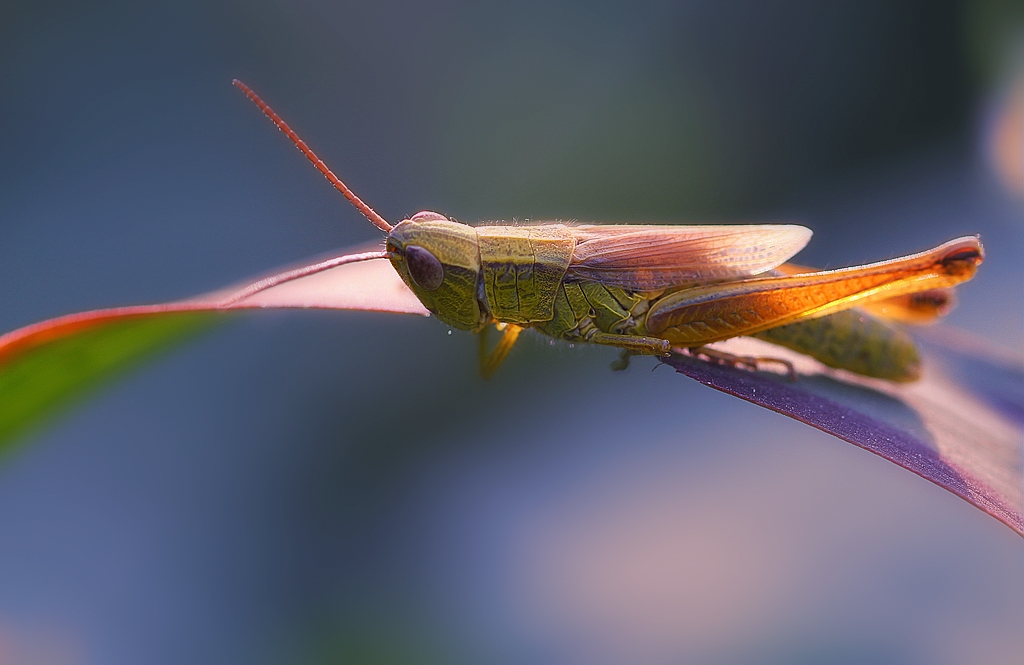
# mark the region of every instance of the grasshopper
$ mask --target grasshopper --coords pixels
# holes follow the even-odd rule
[[[707,346],[736,336],[754,336],[805,353],[832,367],[894,381],[912,381],[919,376],[919,359],[911,336],[867,313],[869,309],[888,318],[923,320],[935,318],[949,308],[951,287],[972,277],[983,259],[983,248],[977,236],[957,238],[928,251],[876,263],[819,272],[784,263],[808,243],[812,231],[796,224],[689,226],[641,225],[465,225],[435,212],[422,211],[393,226],[355,195],[269,106],[244,83],[233,81],[319,170],[369,221],[386,234],[385,250],[341,257],[283,273],[245,288],[231,299],[237,301],[269,287],[350,262],[386,258],[428,311],[451,327],[481,334],[481,373],[490,376],[506,357],[524,328],[569,342],[607,345],[621,349],[624,357],[612,367],[622,368],[632,354],[663,356],[684,351],[713,361],[753,367],[775,359],[735,357]],[[504,333],[495,347],[487,351],[485,332],[493,325]]]

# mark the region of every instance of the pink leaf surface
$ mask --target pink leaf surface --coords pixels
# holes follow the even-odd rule
[[[220,312],[259,308],[317,308],[370,311],[430,315],[400,279],[386,259],[375,259],[345,265],[279,285],[227,305],[220,303],[258,278],[186,300],[160,304],[111,308],[71,314],[30,325],[0,336],[0,366],[21,355],[68,336],[117,322],[166,314],[186,312]]]
[[[344,265],[278,285],[233,303],[227,308],[232,309],[261,308],[319,308],[356,310],[429,315],[429,313],[404,283],[386,259],[373,259]],[[212,306],[256,280],[249,281],[200,296],[186,302]]]

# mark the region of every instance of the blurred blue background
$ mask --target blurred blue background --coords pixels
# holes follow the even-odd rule
[[[945,491],[836,439],[638,360],[624,375],[607,370],[614,351],[521,341],[493,382],[476,378],[475,340],[434,320],[343,311],[248,315],[157,360],[63,416],[0,465],[0,663],[518,662],[523,663],[1016,663],[1024,649],[1024,573],[1019,536]],[[655,222],[793,220],[816,232],[800,262],[831,268],[921,250],[961,234],[981,233],[989,257],[949,320],[1000,344],[1021,348],[1024,215],[1010,148],[998,148],[1021,69],[1021,6],[1011,1],[546,3],[129,2],[75,3],[42,0],[0,6],[0,326],[3,331],[73,310],[183,298],[327,250],[380,237],[229,83],[238,76],[264,96],[357,192],[390,221],[430,208],[464,221],[507,219]]]

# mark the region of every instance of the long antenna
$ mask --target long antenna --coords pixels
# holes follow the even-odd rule
[[[288,125],[279,115],[250,88],[238,79],[233,79],[233,85],[242,90],[249,99],[256,104],[271,121],[278,127],[331,183],[339,191],[373,224],[386,233],[390,232],[393,226],[367,205],[348,188]]]
[[[246,286],[217,303],[220,308],[232,305],[263,291],[281,284],[324,271],[345,264],[375,259],[384,259],[388,258],[386,251],[379,251],[348,255],[333,258],[314,264],[297,268],[270,276]]]

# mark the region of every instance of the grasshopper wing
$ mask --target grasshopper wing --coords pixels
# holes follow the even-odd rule
[[[795,225],[751,225],[675,226],[635,225],[607,226],[585,225],[570,228],[577,242],[566,277],[598,281],[605,284],[638,291],[655,290],[709,281],[728,280],[754,276],[777,267],[804,247],[811,237],[811,230]]]

